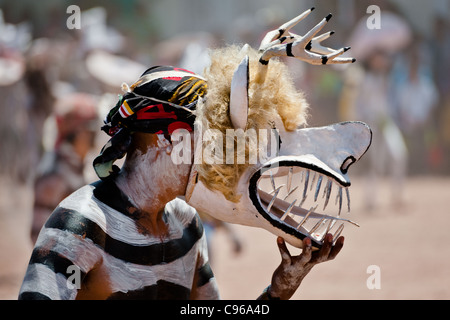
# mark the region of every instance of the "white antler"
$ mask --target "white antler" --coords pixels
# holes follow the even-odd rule
[[[270,59],[275,56],[287,56],[294,57],[314,65],[327,64],[336,64],[351,63],[355,61],[355,58],[338,57],[344,53],[351,48],[349,47],[342,48],[338,50],[333,49],[322,46],[321,42],[329,38],[334,33],[333,31],[325,33],[316,37],[316,35],[332,17],[331,13],[303,36],[300,36],[290,32],[290,29],[310,14],[315,8],[311,8],[288,22],[280,26],[278,29],[268,32],[262,41],[259,49],[262,54],[260,60],[260,64],[267,65]]]

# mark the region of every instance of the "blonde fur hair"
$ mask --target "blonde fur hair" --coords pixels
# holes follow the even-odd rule
[[[211,65],[204,71],[208,86],[207,93],[205,99],[197,104],[197,117],[196,121],[202,130],[215,129],[223,134],[214,138],[223,139],[226,135],[226,129],[233,129],[229,114],[230,88],[234,71],[246,54],[249,56],[249,67],[250,81],[248,89],[249,103],[247,129],[271,129],[275,118],[278,114],[284,125],[284,130],[291,131],[306,123],[306,116],[308,105],[303,94],[296,89],[286,65],[277,59],[272,59],[267,67],[258,62],[259,56],[257,51],[250,48],[246,52],[242,52],[239,46],[234,45],[211,51]],[[245,164],[238,164],[236,160],[231,164],[210,164],[204,163],[197,165],[198,178],[208,189],[220,191],[229,201],[237,202],[240,198],[235,189],[241,175],[249,166],[248,160],[251,153],[258,152],[258,145],[256,141],[247,141],[245,149]],[[223,141],[223,150],[225,155],[225,141]],[[205,141],[202,148],[206,147]]]

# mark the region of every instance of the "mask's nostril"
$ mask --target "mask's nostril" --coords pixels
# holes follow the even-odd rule
[[[351,164],[352,164],[357,161],[356,160],[353,156],[348,156],[350,157],[347,157],[341,166],[341,168],[340,169],[343,174],[346,174],[348,172],[348,168],[349,168]]]

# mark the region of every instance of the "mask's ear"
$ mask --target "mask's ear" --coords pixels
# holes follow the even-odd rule
[[[232,124],[235,129],[241,129],[245,130],[247,122],[248,114],[248,109],[249,101],[248,97],[249,75],[249,57],[245,56],[244,58],[238,66],[234,73],[231,84],[230,99],[229,111]]]
[[[105,145],[102,149],[100,155],[95,158],[93,163],[94,169],[98,177],[103,180],[114,176],[118,173],[120,169],[114,164],[115,161],[124,157],[131,143],[131,136],[129,131],[123,128],[121,128]]]

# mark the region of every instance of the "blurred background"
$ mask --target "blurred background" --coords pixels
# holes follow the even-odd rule
[[[293,298],[341,299],[450,299],[449,205],[450,187],[450,0],[331,1],[287,0],[189,0],[126,0],[92,1],[30,0],[0,2],[0,299],[16,299],[37,233],[49,214],[60,200],[82,185],[97,180],[90,164],[108,138],[99,129],[106,112],[115,104],[123,82],[132,84],[148,66],[166,64],[187,68],[200,74],[208,62],[207,49],[234,43],[248,43],[257,49],[264,34],[313,6],[317,9],[292,30],[302,35],[331,11],[333,17],[323,31],[337,31],[325,44],[333,48],[352,46],[347,55],[358,59],[352,66],[312,66],[294,59],[286,59],[299,89],[304,91],[311,106],[309,126],[318,126],[349,120],[360,120],[370,124],[374,134],[371,149],[353,169],[352,205],[361,228],[347,231],[347,242],[342,254],[334,261],[312,272]],[[211,244],[212,263],[224,299],[254,299],[267,286],[279,259],[274,237],[265,231],[237,226],[220,228],[212,223]],[[370,290],[366,284],[368,265],[378,265],[381,271],[381,289]],[[75,3],[81,11],[78,22],[75,12],[67,9]],[[69,28],[79,22],[79,28]]]

